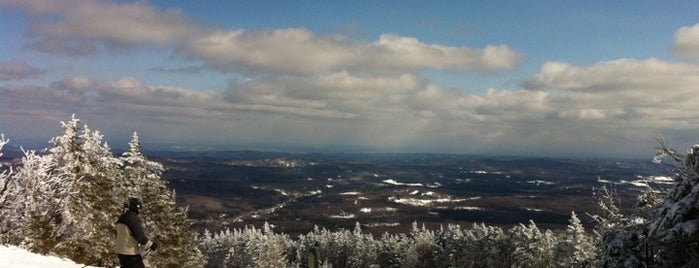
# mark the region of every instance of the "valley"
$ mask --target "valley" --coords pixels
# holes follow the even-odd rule
[[[167,167],[164,177],[176,192],[179,203],[188,207],[195,229],[216,231],[227,228],[240,228],[247,225],[259,226],[268,221],[276,231],[294,235],[307,233],[316,226],[329,229],[353,228],[358,221],[364,231],[376,234],[410,231],[413,221],[434,228],[451,223],[466,226],[477,223],[507,227],[532,220],[540,227],[552,229],[565,228],[572,210],[576,212],[586,225],[592,226],[591,220],[585,213],[594,213],[596,208],[592,194],[593,188],[605,185],[619,193],[622,208],[630,208],[638,194],[646,187],[661,189],[671,184],[669,167],[646,160],[574,160],[566,159],[427,154],[317,154],[269,153],[250,151],[230,152],[152,152],[152,160],[162,163]]]

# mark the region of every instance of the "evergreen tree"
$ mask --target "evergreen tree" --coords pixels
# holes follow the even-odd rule
[[[464,232],[459,225],[448,224],[445,230],[444,226],[440,226],[440,229],[435,238],[438,246],[437,251],[435,254],[435,260],[437,267],[457,267],[457,265],[464,268],[464,250],[466,242],[464,238]]]
[[[261,268],[272,267],[285,267],[289,264],[287,260],[288,250],[293,243],[285,234],[275,234],[269,224],[266,223],[262,229],[258,229],[252,226],[248,226],[241,230],[236,229],[232,231],[227,230],[214,235],[207,231],[203,236],[199,238],[199,245],[208,256],[208,262],[205,267],[248,267],[253,268],[257,267]]]
[[[70,217],[65,218],[63,223],[69,227],[62,233],[63,237],[52,251],[58,254],[79,262],[87,263],[98,257],[113,255],[113,224],[121,210],[120,199],[123,180],[119,167],[120,163],[119,159],[114,157],[109,146],[103,140],[103,135],[98,131],[92,130],[86,124],[81,128],[78,120],[74,115],[68,123],[62,123],[64,130],[64,135],[51,139],[52,146],[48,150],[47,156],[53,165],[53,172],[67,177],[71,183],[71,191],[67,198],[66,206]],[[109,265],[117,262],[115,257],[105,259],[98,265]]]
[[[185,210],[176,206],[174,192],[170,191],[161,176],[164,169],[161,164],[150,161],[141,154],[138,136],[134,133],[129,148],[121,158],[115,158],[100,132],[81,124],[74,115],[69,122],[61,122],[64,133],[50,140],[51,145],[42,156],[32,151],[26,151],[21,164],[16,173],[6,179],[2,172],[2,194],[0,201],[0,231],[3,241],[28,248],[35,252],[56,254],[79,262],[86,263],[104,257],[97,266],[115,266],[117,261],[113,251],[114,223],[123,209],[122,202],[132,195],[146,200],[143,218],[147,231],[152,231],[151,237],[160,240],[160,251],[147,259],[153,262],[153,267],[201,267],[205,261],[196,244],[195,233],[190,230]],[[4,145],[4,137],[0,143]]]
[[[676,183],[666,195],[664,200],[657,209],[655,217],[650,221],[649,234],[653,242],[652,246],[657,256],[658,264],[668,267],[694,267],[699,261],[699,157],[699,145],[692,146],[684,156],[668,148],[665,142],[661,140],[657,157],[669,157],[673,159],[676,173],[675,179]]]
[[[164,168],[161,164],[148,160],[142,153],[137,133],[133,133],[128,149],[122,154],[121,161],[123,165],[123,193],[120,200],[125,200],[129,197],[140,197],[145,204],[141,214],[147,232],[151,232],[150,237],[160,244],[158,251],[149,257],[149,261],[158,267],[201,267],[203,263],[203,256],[196,245],[196,233],[190,230],[190,225],[187,219],[186,210],[177,206],[175,198],[175,193],[167,188],[167,183],[161,176]]]
[[[397,268],[404,267],[403,265],[408,257],[408,251],[413,241],[404,234],[392,234],[384,233],[383,235],[377,243],[378,251],[377,262],[379,267],[388,268]]]
[[[488,226],[482,223],[478,225],[474,223],[471,229],[466,232],[465,237],[467,243],[464,252],[469,253],[468,257],[463,257],[468,260],[466,267],[506,267],[511,265],[510,251],[504,230],[500,227]]]
[[[25,151],[22,160],[22,164],[8,181],[6,190],[3,195],[3,202],[0,208],[0,227],[7,243],[20,245],[36,252],[49,253],[58,242],[68,226],[64,224],[64,219],[70,217],[66,208],[66,199],[70,192],[70,187],[65,187],[70,183],[65,176],[52,174],[50,171],[52,167],[46,157],[38,155],[33,151]]]
[[[426,229],[424,225],[419,228],[417,222],[414,222],[409,236],[412,241],[408,249],[407,255],[404,263],[405,267],[436,267],[435,259],[434,257],[437,250],[437,245],[435,239],[435,235],[433,231]]]
[[[563,237],[561,239],[558,243],[555,249],[556,265],[559,267],[592,267],[595,256],[595,251],[592,239],[586,234],[585,230],[580,221],[574,212],[571,212],[571,217]]]
[[[645,231],[646,228],[643,220],[633,220],[624,215],[619,207],[619,198],[615,191],[610,190],[605,187],[594,190],[593,194],[602,213],[591,216],[597,223],[595,228],[596,236],[596,254],[597,256],[596,265],[600,267],[641,267],[645,265],[647,261],[644,252],[644,246],[646,242]]]
[[[529,225],[519,224],[508,231],[508,241],[512,248],[511,253],[512,267],[550,267],[552,258],[551,254],[553,250],[553,245],[551,237],[552,233],[549,231],[542,233],[533,221],[530,221]]]

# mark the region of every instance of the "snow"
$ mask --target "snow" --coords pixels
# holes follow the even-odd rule
[[[349,213],[344,213],[344,212],[339,215],[330,215],[329,218],[338,219],[351,219],[356,218],[355,214]]]
[[[542,212],[546,211],[544,209],[534,208],[525,208],[526,211],[537,212]]]
[[[468,206],[464,206],[462,207],[456,207],[452,210],[460,210],[477,211],[484,210],[483,208],[479,207]]]
[[[391,207],[375,208],[369,207],[365,207],[360,209],[360,212],[364,213],[381,212],[394,212],[398,209]]]
[[[393,185],[402,186],[418,187],[422,187],[425,186],[421,183],[405,183],[399,182],[393,179],[386,179],[388,180],[383,180],[384,183]]]
[[[11,246],[0,245],[0,258],[3,268],[79,268],[85,266],[82,264],[77,264],[72,261],[53,256],[45,256],[29,252],[28,251],[17,247]],[[95,266],[86,266],[90,268]]]
[[[428,206],[434,203],[449,203],[464,202],[470,199],[456,199],[446,198],[428,199],[406,198],[399,198],[395,196],[392,196],[387,199],[392,202],[402,204],[416,206]]]
[[[532,184],[536,184],[537,186],[542,185],[552,185],[557,183],[549,181],[543,180],[529,180],[531,181],[527,181],[527,183]]]

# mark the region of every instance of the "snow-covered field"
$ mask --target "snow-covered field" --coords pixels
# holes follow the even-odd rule
[[[32,253],[23,249],[11,246],[0,245],[0,266],[4,268],[79,268],[85,266],[82,264],[77,264],[72,261],[53,256],[45,256]],[[94,266],[86,266],[90,268]]]

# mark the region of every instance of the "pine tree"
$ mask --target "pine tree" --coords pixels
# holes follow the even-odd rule
[[[287,257],[292,246],[292,242],[287,235],[281,234],[275,234],[272,230],[271,224],[265,223],[262,229],[258,229],[253,226],[248,226],[243,229],[226,230],[216,234],[212,234],[207,231],[198,240],[199,244],[203,251],[207,254],[208,260],[205,267],[249,267],[253,268],[278,267],[285,267],[289,264]]]
[[[65,176],[50,173],[52,167],[46,157],[38,155],[33,151],[25,151],[22,160],[22,164],[8,180],[7,188],[3,196],[3,204],[0,210],[0,227],[3,231],[5,240],[11,244],[23,246],[35,252],[49,253],[60,240],[63,233],[67,226],[63,224],[63,219],[68,217],[65,200],[69,194],[70,187],[65,187],[70,183]]]
[[[592,239],[586,234],[585,230],[580,221],[574,212],[571,212],[571,217],[563,237],[561,239],[558,243],[555,250],[556,261],[557,267],[592,267],[595,256],[595,251]]]
[[[466,243],[464,250],[467,255],[463,258],[467,260],[465,267],[507,267],[511,265],[511,261],[509,244],[506,240],[506,235],[503,229],[499,227],[489,226],[482,223],[478,225],[474,223],[471,229],[467,230],[464,236]]]
[[[409,248],[412,243],[411,239],[404,234],[392,234],[384,233],[384,234],[377,243],[378,251],[377,262],[380,267],[391,268],[397,268],[404,267],[404,264],[407,258]]]
[[[440,229],[435,238],[438,248],[435,254],[435,260],[437,267],[458,267],[456,266],[464,267],[465,263],[464,256],[464,252],[466,243],[466,239],[464,239],[464,232],[459,225],[448,224],[445,230],[444,226],[440,226]]]
[[[159,250],[148,259],[158,267],[201,267],[203,263],[203,256],[196,246],[196,233],[190,230],[190,225],[187,219],[186,209],[180,208],[176,205],[175,193],[167,188],[167,183],[161,176],[164,168],[161,164],[149,160],[141,153],[141,145],[137,133],[133,133],[128,149],[122,154],[121,161],[123,165],[123,183],[124,193],[120,196],[121,200],[125,200],[129,197],[139,197],[145,203],[141,214],[146,230],[151,232],[151,238],[160,244]]]
[[[653,242],[652,246],[655,251],[659,264],[668,267],[692,267],[699,262],[699,161],[699,145],[692,146],[684,156],[668,148],[663,140],[659,140],[660,144],[657,157],[669,157],[673,159],[676,173],[675,179],[676,183],[666,195],[664,201],[658,206],[655,217],[650,221],[649,234]]]
[[[405,267],[436,267],[434,256],[437,250],[437,246],[435,240],[435,235],[433,231],[426,229],[424,225],[419,228],[417,222],[414,222],[409,236],[411,238],[412,242],[408,250],[405,262],[404,261]]]
[[[550,267],[550,261],[553,259],[550,255],[553,248],[550,238],[552,234],[548,231],[543,234],[532,220],[529,225],[519,224],[508,231],[508,241],[512,247],[511,255],[512,263],[512,267]]]
[[[0,200],[0,234],[3,241],[26,247],[35,252],[48,253],[66,257],[78,262],[86,263],[105,256],[97,266],[115,266],[117,261],[113,251],[114,223],[122,211],[122,202],[132,195],[147,201],[142,215],[146,228],[161,245],[160,250],[148,259],[155,263],[154,267],[201,267],[205,261],[196,244],[196,235],[190,228],[186,210],[176,206],[174,191],[170,191],[161,176],[164,169],[162,165],[148,160],[141,152],[137,134],[133,135],[129,148],[121,158],[115,157],[100,132],[91,129],[74,116],[67,122],[61,122],[63,134],[49,140],[51,145],[42,156],[32,151],[26,151],[21,164],[16,173],[0,172],[2,194]],[[3,136],[0,140],[0,149],[6,142]]]
[[[118,216],[121,209],[119,199],[121,192],[123,181],[119,167],[120,163],[119,159],[114,157],[109,146],[103,140],[103,135],[98,131],[92,130],[86,125],[80,126],[80,120],[73,116],[68,123],[61,122],[64,129],[63,135],[51,139],[52,146],[48,150],[47,156],[53,165],[52,172],[67,177],[70,182],[70,193],[66,199],[67,217],[62,218],[62,224],[68,227],[63,231],[62,238],[53,250],[57,254],[68,257],[78,262],[89,262],[98,257],[113,255],[113,222]],[[116,263],[116,258],[105,258],[100,265],[107,265]]]
[[[615,191],[603,187],[594,191],[593,194],[601,211],[601,215],[597,214],[591,216],[597,222],[595,227],[596,243],[596,265],[600,267],[642,267],[646,263],[644,251],[644,245],[646,240],[645,233],[645,224],[642,220],[638,221],[633,220],[622,213],[619,207],[619,198]]]

